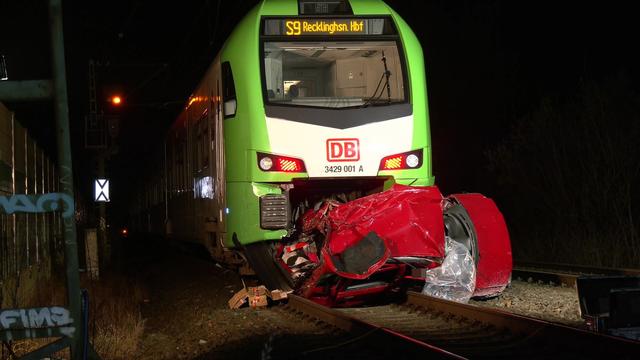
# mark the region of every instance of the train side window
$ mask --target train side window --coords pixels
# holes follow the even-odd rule
[[[233,76],[231,67],[229,62],[223,62],[221,65],[222,79],[224,106],[224,117],[226,118],[235,116],[237,105],[236,94]]]

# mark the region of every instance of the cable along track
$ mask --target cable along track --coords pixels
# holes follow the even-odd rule
[[[497,310],[433,298],[409,291],[407,300],[404,304],[357,308],[331,309],[292,295],[286,308],[306,317],[320,320],[352,334],[352,340],[347,341],[350,350],[344,353],[353,356],[354,346],[366,349],[367,358],[385,358],[390,353],[403,356],[430,353],[432,358],[496,358],[578,358],[583,359],[598,358],[637,359],[640,352],[640,342],[599,334]],[[339,353],[341,344],[334,344],[331,348],[333,354]]]

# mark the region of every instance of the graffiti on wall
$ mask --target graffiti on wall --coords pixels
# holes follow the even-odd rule
[[[39,213],[57,211],[62,210],[62,218],[71,218],[74,213],[74,205],[73,198],[67,194],[63,193],[48,193],[46,194],[30,195],[22,194],[18,194],[10,196],[0,196],[0,211],[3,210],[7,214],[11,214],[19,212],[34,213]],[[63,207],[60,206],[62,202]]]
[[[35,331],[32,335],[30,330],[41,329],[48,329],[53,333],[53,327],[61,334],[69,337],[73,336],[75,329],[69,310],[63,307],[55,306],[47,307],[23,309],[14,309],[0,310],[0,338],[4,338],[5,341],[13,338],[12,332],[24,334],[28,337],[35,337]]]

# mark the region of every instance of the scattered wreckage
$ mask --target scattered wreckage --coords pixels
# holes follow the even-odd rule
[[[420,187],[395,185],[388,190],[345,202],[336,197],[328,198],[299,214],[296,229],[288,241],[276,245],[276,260],[287,275],[295,293],[327,306],[340,307],[354,306],[400,294],[410,288],[422,287],[422,293],[455,301],[466,302],[472,297],[491,297],[500,294],[510,282],[512,263],[510,241],[503,217],[492,200],[480,194],[457,194],[444,197],[436,186]]]

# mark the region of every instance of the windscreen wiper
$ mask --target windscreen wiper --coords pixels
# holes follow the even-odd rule
[[[385,71],[384,72],[384,76],[386,76],[386,86],[388,99],[388,103],[391,103],[390,83],[390,77],[391,73],[388,69],[385,54],[384,56],[384,51],[382,51],[382,63],[383,61]]]
[[[382,59],[385,70],[381,76],[372,96],[367,99],[367,101],[360,107],[367,107],[372,101],[376,101],[380,99],[384,92],[384,88],[381,89],[380,86],[382,84],[382,80],[386,78],[386,82],[385,87],[386,85],[388,99],[387,102],[391,104],[390,83],[390,77],[391,73],[388,69],[385,56],[382,50]],[[378,93],[379,89],[380,91],[379,96]]]

